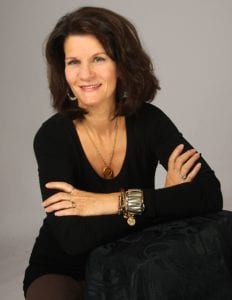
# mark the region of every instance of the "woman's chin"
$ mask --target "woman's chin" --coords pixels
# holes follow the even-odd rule
[[[89,101],[79,101],[79,106],[84,109],[91,109],[103,107],[106,105],[106,101],[91,100]]]
[[[80,103],[79,101],[79,107],[83,108],[84,109],[93,108],[98,106],[98,103],[93,101],[92,102],[88,102],[82,103],[84,102]]]

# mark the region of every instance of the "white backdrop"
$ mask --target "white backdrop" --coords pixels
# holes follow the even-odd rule
[[[1,69],[0,76],[1,98],[0,121],[1,143],[0,152],[1,192],[0,212],[1,256],[14,254],[18,248],[27,257],[44,215],[42,210],[37,177],[37,171],[32,147],[33,137],[36,131],[43,121],[54,112],[50,107],[49,92],[47,86],[45,65],[42,53],[42,44],[60,16],[78,7],[88,5],[101,6],[112,9],[126,16],[136,25],[146,49],[153,59],[162,88],[154,103],[162,108],[172,119],[190,142],[200,151],[215,171],[221,182],[224,196],[224,208],[232,210],[232,186],[231,177],[232,131],[230,122],[232,113],[232,58],[232,1],[228,0],[147,0],[139,1],[109,0],[95,1],[81,0],[77,1],[45,0],[36,1],[28,0],[0,0],[0,63]],[[158,173],[157,184],[162,187],[164,175],[161,169]]]

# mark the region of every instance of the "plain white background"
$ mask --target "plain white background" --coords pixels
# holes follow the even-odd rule
[[[60,16],[78,7],[88,5],[101,6],[112,9],[129,18],[136,26],[146,49],[152,58],[162,87],[154,103],[165,111],[177,125],[184,135],[203,155],[214,170],[221,181],[224,198],[224,208],[232,210],[231,156],[232,152],[231,136],[232,94],[232,62],[231,58],[232,48],[232,2],[228,0],[149,0],[138,1],[110,0],[100,1],[42,0],[38,1],[24,0],[0,0],[0,65],[1,69],[0,76],[1,97],[0,122],[1,141],[0,154],[1,187],[0,228],[0,289],[1,299],[23,299],[22,290],[22,279],[32,246],[44,216],[41,206],[40,194],[37,176],[37,170],[32,147],[33,137],[40,124],[53,113],[50,104],[42,46],[47,35],[51,30]],[[160,169],[157,178],[157,185],[162,187],[164,174]]]

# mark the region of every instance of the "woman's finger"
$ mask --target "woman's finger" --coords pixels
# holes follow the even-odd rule
[[[45,211],[48,213],[55,212],[53,211],[58,211],[60,210],[73,208],[73,202],[69,200],[67,200],[63,201],[57,202],[45,208]]]
[[[200,158],[200,154],[198,153],[196,153],[192,155],[183,165],[180,170],[180,173],[183,174],[187,175],[194,166],[199,159]]]
[[[181,144],[179,145],[174,149],[169,158],[168,163],[168,169],[170,170],[175,168],[175,162],[176,160],[182,152],[184,148],[184,146],[185,145]]]
[[[57,216],[72,216],[77,215],[76,208],[71,208],[67,209],[61,210],[55,212],[54,215]]]
[[[180,171],[185,163],[197,152],[195,149],[192,149],[188,150],[182,154],[177,157],[175,163],[175,170],[178,170],[180,173]]]
[[[49,182],[45,184],[46,188],[50,189],[54,189],[61,190],[68,193],[72,193],[72,192],[74,188],[72,185],[66,182]]]
[[[58,202],[63,201],[61,200],[66,200],[70,201],[71,199],[71,195],[68,193],[62,192],[58,192],[60,193],[57,193],[53,195],[44,201],[42,204],[43,207],[46,207]]]
[[[196,165],[190,173],[188,174],[187,179],[186,181],[189,182],[193,181],[193,180],[196,176],[200,170],[201,168],[201,163],[197,163]]]

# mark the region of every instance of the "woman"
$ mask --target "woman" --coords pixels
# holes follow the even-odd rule
[[[142,47],[136,31],[132,24],[120,15],[102,8],[84,7],[61,18],[48,38],[46,49],[48,76],[54,107],[58,112],[43,124],[36,135],[34,142],[34,148],[38,164],[40,183],[43,200],[43,206],[47,214],[32,252],[29,265],[25,273],[24,288],[26,299],[83,299],[85,265],[90,251],[99,245],[118,238],[165,219],[190,216],[220,210],[222,206],[222,198],[219,182],[210,168],[195,149],[185,140],[172,122],[161,110],[147,102],[152,101],[160,85],[153,72],[152,64]],[[154,190],[154,174],[159,161],[167,171],[165,185],[163,189]]]

